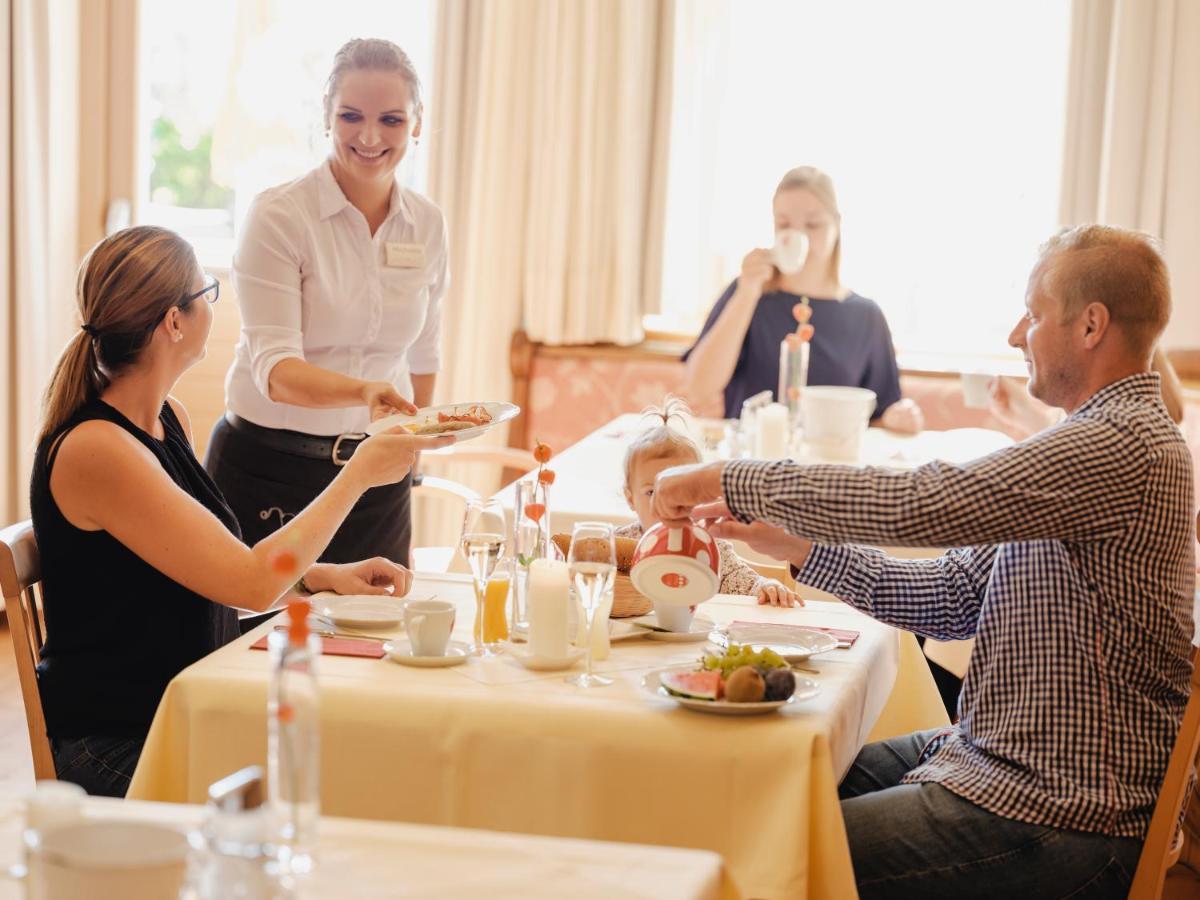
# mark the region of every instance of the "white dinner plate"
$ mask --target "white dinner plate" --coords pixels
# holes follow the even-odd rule
[[[482,434],[497,425],[515,418],[520,412],[520,408],[512,403],[504,402],[469,402],[422,408],[415,415],[399,414],[374,421],[366,427],[366,433],[372,435],[399,426],[407,426],[417,424],[437,424],[439,412],[451,415],[461,415],[467,413],[473,407],[483,407],[493,418],[486,424],[451,432],[458,441],[469,440]]]
[[[444,656],[413,656],[410,642],[406,639],[385,642],[382,647],[389,659],[404,665],[427,668],[448,667],[465,663],[470,655],[470,648],[466,643],[450,640]]]
[[[609,637],[610,643],[614,643],[647,637],[647,629],[633,624],[634,620],[625,618],[617,619],[609,618]],[[527,624],[518,625],[512,632],[510,640],[516,642],[528,642],[528,628]],[[576,622],[569,615],[568,626],[568,635],[575,636]]]
[[[795,673],[795,692],[787,700],[746,703],[734,703],[723,700],[712,701],[678,696],[668,691],[661,683],[661,675],[668,672],[687,671],[696,671],[694,666],[683,666],[651,671],[642,678],[642,690],[653,696],[670,700],[685,708],[714,715],[743,716],[768,713],[802,700],[808,699],[819,693],[820,687],[818,682]]]
[[[703,641],[708,639],[714,628],[714,624],[711,620],[697,617],[692,620],[689,630],[685,632],[674,632],[663,630],[658,623],[655,614],[651,614],[627,620],[642,631],[647,639],[664,642],[690,643]]]
[[[784,638],[777,625],[754,625],[740,624],[713,630],[708,639],[723,650],[730,643],[752,646],[756,650],[769,648],[791,663],[803,661],[811,657],[838,648],[838,639],[824,632],[799,626],[789,626]]]
[[[382,629],[393,628],[402,622],[406,601],[388,596],[318,594],[313,597],[313,608],[321,615],[333,622],[336,627],[357,629]]]

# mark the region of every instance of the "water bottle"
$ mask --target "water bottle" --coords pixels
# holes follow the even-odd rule
[[[308,631],[309,602],[297,600],[287,606],[288,629],[270,633],[269,644],[272,672],[268,702],[268,775],[270,803],[281,865],[286,870],[301,876],[312,869],[319,812],[319,709],[315,663],[321,649],[320,638]]]

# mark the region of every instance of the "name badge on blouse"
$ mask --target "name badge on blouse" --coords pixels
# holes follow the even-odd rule
[[[425,249],[422,243],[386,242],[386,263],[387,267],[406,268],[423,268],[425,264]]]

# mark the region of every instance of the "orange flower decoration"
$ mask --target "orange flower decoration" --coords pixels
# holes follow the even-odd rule
[[[538,481],[545,485],[551,485],[554,483],[556,476],[554,471],[547,469],[542,469],[538,475]]]
[[[295,555],[290,551],[283,551],[274,557],[271,564],[275,572],[281,575],[289,575],[294,573],[297,569],[297,561]]]
[[[815,332],[814,326],[810,324],[801,324],[797,330],[797,334],[800,340],[804,342],[807,342],[811,340]]]
[[[806,323],[811,319],[812,309],[808,304],[802,303],[798,303],[793,306],[792,313],[797,322],[802,324]]]
[[[551,458],[553,454],[551,448],[547,445],[539,441],[536,445],[533,454],[536,461],[542,465],[546,464]]]
[[[525,516],[536,522],[540,522],[545,513],[546,505],[539,503],[530,503],[525,506],[524,512]]]

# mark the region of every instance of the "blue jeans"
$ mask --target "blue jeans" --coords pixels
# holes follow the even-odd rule
[[[123,798],[127,792],[145,740],[138,738],[85,737],[66,739],[52,739],[51,746],[58,779],[82,786],[89,795]]]
[[[919,898],[923,900],[1012,897],[1030,900],[1049,898],[1125,898],[1140,855],[1142,841],[1029,824],[992,814],[936,784],[900,784],[901,777],[917,765],[919,754],[935,730],[866,745],[843,780],[839,792],[860,898]]]

